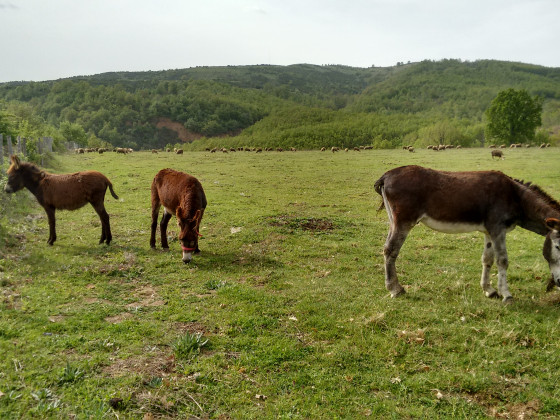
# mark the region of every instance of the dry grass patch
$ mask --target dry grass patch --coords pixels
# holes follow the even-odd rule
[[[171,351],[164,351],[156,347],[148,354],[122,359],[115,360],[112,364],[103,368],[103,373],[113,378],[136,374],[142,376],[143,378],[166,377],[175,372],[175,357]]]
[[[130,313],[128,312],[124,312],[117,315],[105,318],[105,321],[113,324],[117,324],[129,319],[133,317],[134,316]]]
[[[1,291],[0,297],[0,301],[5,308],[12,310],[17,310],[21,309],[22,302],[21,299],[21,294],[13,290],[6,288]]]
[[[166,301],[162,300],[159,296],[157,290],[153,286],[149,285],[144,285],[134,293],[134,297],[138,300],[127,305],[126,306],[127,309],[136,309],[142,307],[156,307],[165,305]]]
[[[301,217],[290,215],[280,215],[269,218],[269,225],[277,227],[284,227],[295,230],[314,231],[324,232],[333,230],[337,227],[332,220],[325,218],[305,217]]]
[[[179,334],[184,334],[188,332],[189,334],[201,333],[205,335],[209,333],[208,328],[204,325],[198,322],[175,322],[173,325],[173,330]]]

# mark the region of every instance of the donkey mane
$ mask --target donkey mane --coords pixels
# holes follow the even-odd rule
[[[24,168],[31,173],[34,177],[42,178],[49,173],[41,169],[36,165],[32,163],[28,162],[20,162],[18,167],[22,167]],[[16,170],[14,164],[12,163],[6,172],[8,175]]]
[[[554,199],[539,186],[529,181],[525,182],[522,180],[511,178],[515,182],[523,187],[528,189],[535,193],[544,203],[552,207],[557,211],[560,212],[560,203]]]

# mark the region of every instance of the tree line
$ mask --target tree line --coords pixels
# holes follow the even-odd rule
[[[6,135],[31,137],[50,136],[60,145],[69,141],[91,147],[113,146],[148,149],[177,145],[187,149],[199,150],[212,146],[247,146],[312,148],[324,146],[352,147],[368,144],[380,149],[410,144],[420,147],[435,143],[466,146],[483,146],[496,132],[488,129],[489,107],[500,92],[509,89],[526,92],[531,100],[538,97],[542,128],[530,135],[521,136],[528,142],[555,142],[559,139],[560,115],[560,70],[525,64],[493,61],[462,62],[457,59],[406,64],[385,68],[355,68],[343,66],[253,66],[207,67],[156,72],[122,72],[41,82],[0,83],[0,131]],[[164,120],[178,123],[184,136],[173,127],[160,123]],[[506,142],[516,142],[512,136]]]

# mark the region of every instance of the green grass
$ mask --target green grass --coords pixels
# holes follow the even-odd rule
[[[423,151],[289,152],[215,154],[195,152],[182,155],[145,153],[59,156],[56,172],[96,169],[109,176],[121,200],[105,197],[115,241],[109,246],[97,245],[101,225],[92,208],[57,213],[57,243],[47,247],[48,225],[43,212],[24,191],[17,194],[2,215],[3,237],[0,265],[0,418],[142,418],[149,413],[155,418],[426,418],[555,417],[560,409],[560,392],[558,386],[560,293],[545,293],[548,268],[541,255],[543,238],[517,228],[507,236],[510,265],[508,277],[515,304],[508,306],[484,297],[479,285],[483,239],[481,234],[444,235],[419,225],[411,232],[396,265],[407,295],[392,300],[384,287],[382,249],[388,226],[385,212],[377,212],[380,202],[372,184],[384,171],[400,164],[419,164],[445,170],[499,169],[514,177],[534,182],[557,198],[559,149],[507,150],[505,161],[493,161],[488,150]],[[189,266],[182,263],[175,222],[169,223],[170,252],[149,249],[150,183],[157,170],[167,167],[189,172],[201,180],[209,202],[201,227],[200,253]]]

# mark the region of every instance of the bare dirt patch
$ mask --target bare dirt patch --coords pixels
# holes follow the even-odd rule
[[[180,334],[189,333],[193,334],[194,333],[201,333],[205,334],[209,331],[203,324],[196,322],[189,322],[185,323],[181,322],[175,322],[173,325],[173,330]]]
[[[89,304],[101,304],[112,305],[113,303],[113,302],[103,299],[92,297],[88,298],[86,298],[84,299],[84,303]]]
[[[538,414],[541,406],[540,400],[533,400],[526,403],[512,404],[506,405],[506,411],[498,411],[494,409],[490,409],[490,414],[497,418],[514,419],[528,419],[539,418]]]
[[[106,317],[105,320],[106,321],[113,324],[117,324],[122,322],[133,317],[134,316],[130,313],[128,312],[124,312],[117,315],[109,317]]]
[[[53,315],[48,317],[48,320],[53,323],[57,323],[62,322],[65,318],[65,316],[63,315]]]
[[[0,296],[0,302],[8,309],[16,310],[21,308],[21,295],[17,292],[8,288],[1,290]]]
[[[110,264],[99,267],[99,272],[106,275],[113,277],[134,277],[139,274],[137,260],[135,254],[128,252],[124,252],[123,257],[123,261],[118,264]],[[87,288],[92,288],[89,284]]]
[[[139,300],[126,305],[126,309],[132,309],[140,307],[153,307],[162,306],[167,303],[158,296],[157,290],[150,285],[146,285],[134,292],[134,297]]]
[[[467,401],[476,403],[485,408],[490,417],[501,419],[530,419],[537,418],[542,405],[541,401],[536,399],[523,403],[510,403],[498,408],[503,399],[501,396],[490,393],[483,393],[478,393],[470,394],[466,397]]]
[[[167,118],[159,118],[155,126],[159,129],[162,128],[166,128],[173,131],[177,133],[177,137],[184,142],[190,142],[202,138],[202,135],[187,130],[183,124],[179,122],[173,121]]]
[[[171,353],[165,352],[160,349],[155,349],[148,355],[144,355],[132,357],[125,359],[120,359],[103,369],[103,372],[111,377],[118,377],[133,374],[138,374],[146,378],[158,377],[163,378],[174,372],[175,368],[175,356]]]
[[[301,217],[286,215],[278,215],[280,216],[271,217],[269,220],[270,225],[280,227],[285,227],[294,230],[299,230],[321,232],[330,231],[336,229],[335,223],[331,220],[323,218],[305,217]]]

